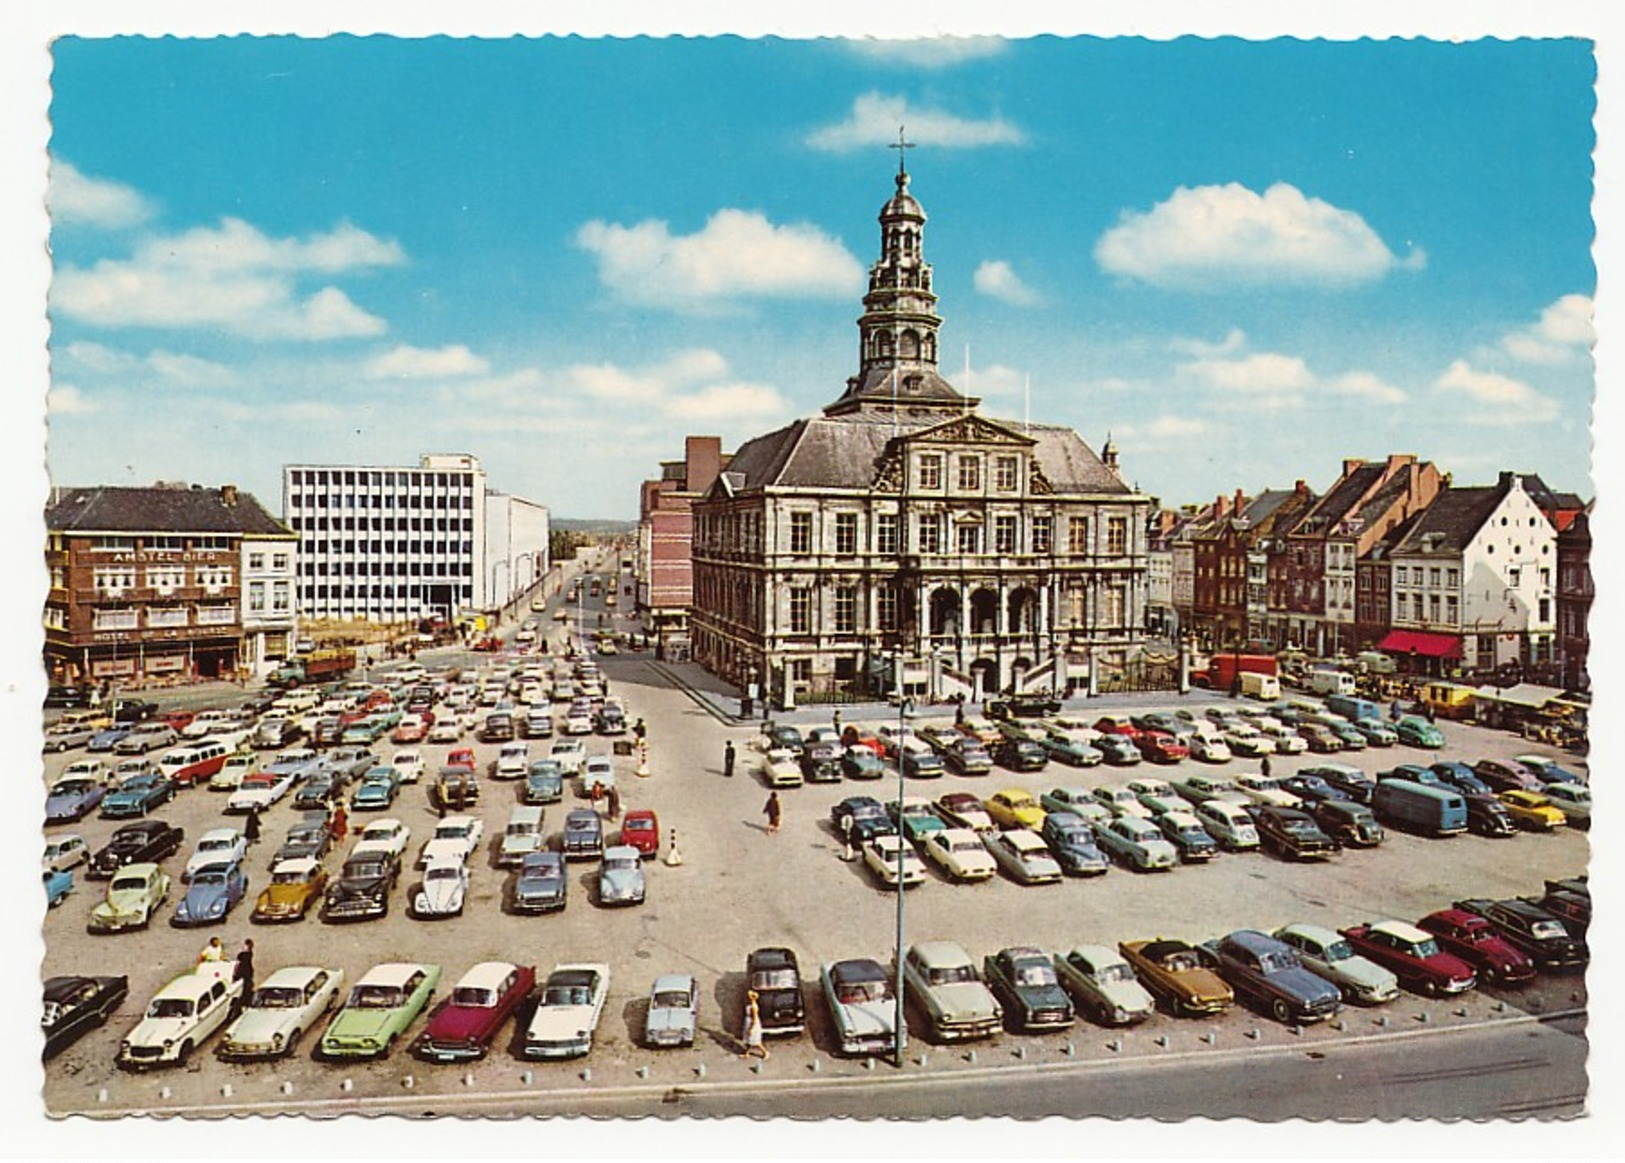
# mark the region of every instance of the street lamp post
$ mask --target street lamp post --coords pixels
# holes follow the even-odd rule
[[[897,765],[897,805],[898,841],[896,869],[895,996],[894,1030],[895,1034],[895,1065],[901,1069],[904,1063],[907,1040],[903,965],[905,943],[905,895],[904,874],[905,840],[904,791],[904,737],[905,721],[910,713],[910,702],[903,691],[903,656],[900,645],[897,658],[898,728],[896,757]]]

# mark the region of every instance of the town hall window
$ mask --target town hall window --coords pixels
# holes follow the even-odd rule
[[[942,529],[940,514],[924,514],[918,518],[918,551],[927,554],[936,554],[941,552],[941,537]]]
[[[919,488],[929,490],[941,489],[942,485],[942,455],[933,453],[920,455],[919,462]]]
[[[833,614],[834,620],[834,632],[841,634],[850,634],[856,632],[856,589],[852,587],[837,587],[834,592]]]
[[[812,549],[812,514],[808,512],[795,512],[790,515],[790,552],[797,554],[810,554]]]
[[[957,478],[959,491],[980,491],[980,480],[981,458],[975,455],[962,455],[957,458]]]
[[[1015,456],[1002,456],[996,457],[996,488],[1000,491],[1013,491],[1017,488],[1019,459]]]
[[[1120,556],[1127,553],[1128,520],[1124,517],[1112,517],[1108,519],[1107,542],[1107,554],[1113,556]]]
[[[1032,532],[1032,552],[1040,554],[1048,553],[1052,550],[1053,527],[1053,519],[1048,516],[1033,517]]]
[[[894,513],[880,513],[876,517],[875,551],[880,554],[895,555],[898,551],[898,515]]]
[[[1069,518],[1068,531],[1068,552],[1072,555],[1086,555],[1089,550],[1089,534],[1088,518],[1075,516]]]
[[[1017,551],[1017,518],[1013,515],[1000,515],[995,517],[994,527],[995,543],[995,552],[1004,555],[1014,555]]]
[[[803,586],[790,589],[789,598],[790,632],[800,634],[811,633],[811,590]]]
[[[858,519],[856,513],[838,513],[835,518],[835,552],[844,555],[853,555],[857,553]]]
[[[967,523],[957,526],[957,550],[960,555],[973,555],[980,552],[980,540],[981,526]]]

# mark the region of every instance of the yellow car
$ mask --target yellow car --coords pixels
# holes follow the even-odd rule
[[[1533,831],[1549,831],[1566,823],[1566,815],[1543,794],[1525,790],[1509,790],[1499,793],[1498,798],[1521,828]]]
[[[985,801],[985,809],[995,824],[1001,827],[1040,829],[1047,813],[1030,793],[1018,788],[1007,788],[996,793]]]
[[[280,861],[273,870],[270,884],[259,893],[251,918],[254,922],[296,921],[304,918],[312,904],[321,900],[328,881],[327,873],[315,858],[297,857]]]

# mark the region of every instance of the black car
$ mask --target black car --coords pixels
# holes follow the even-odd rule
[[[1591,903],[1589,894],[1576,893],[1560,887],[1549,887],[1542,898],[1519,898],[1544,909],[1562,921],[1571,934],[1583,940],[1586,936],[1591,915]]]
[[[769,748],[783,748],[799,753],[804,745],[803,737],[796,727],[786,724],[778,724],[769,722],[763,725],[763,733],[767,735],[769,740]]]
[[[1466,795],[1477,795],[1492,796],[1495,790],[1479,778],[1472,768],[1462,762],[1442,761],[1430,765],[1429,769],[1446,783]]]
[[[1530,956],[1541,970],[1548,972],[1582,971],[1589,963],[1589,951],[1585,942],[1572,936],[1563,921],[1535,903],[1517,898],[1497,901],[1483,898],[1470,898],[1454,902],[1453,906],[1483,916],[1512,944]]]
[[[1281,780],[1280,785],[1282,790],[1296,796],[1308,806],[1328,800],[1352,801],[1353,797],[1347,792],[1330,784],[1320,776],[1300,772]]]
[[[1037,695],[1020,695],[1009,698],[990,701],[985,706],[986,715],[991,719],[1039,718],[1044,716],[1059,713],[1062,704],[1053,698]]]
[[[184,829],[157,819],[145,819],[124,825],[117,829],[106,844],[92,856],[86,874],[89,879],[110,879],[120,868],[133,863],[156,863],[177,851],[184,840]]]
[[[840,782],[842,777],[841,760],[842,750],[833,744],[807,744],[802,753],[800,763],[806,782]]]
[[[571,810],[566,816],[562,837],[562,849],[565,860],[584,859],[599,859],[603,856],[604,842],[602,821],[596,810],[589,808]]]
[[[51,685],[48,689],[43,706],[48,709],[81,709],[90,707],[90,689],[82,685]]]
[[[371,919],[388,915],[390,891],[399,876],[400,861],[397,856],[381,849],[365,851],[347,858],[337,880],[330,884],[322,902],[320,916],[323,921],[330,922]]]
[[[992,754],[996,762],[1007,769],[1019,772],[1041,771],[1047,764],[1049,756],[1042,746],[1030,739],[1007,738],[1000,741]]]
[[[1050,956],[1037,948],[1025,946],[1008,947],[984,959],[983,974],[986,983],[1002,1007],[1004,1018],[1013,1030],[1032,1032],[1065,1028],[1076,1021],[1076,1012],[1070,996],[1061,985]]]
[[[137,723],[146,721],[156,715],[159,709],[157,704],[151,701],[135,699],[121,699],[113,705],[113,721],[117,723]]]
[[[293,805],[296,810],[312,810],[324,807],[330,797],[339,793],[338,777],[332,771],[318,771],[294,794]]]
[[[1365,773],[1348,765],[1327,763],[1307,766],[1295,773],[1300,776],[1314,776],[1357,802],[1369,805],[1375,792],[1376,784]]]
[[[49,978],[44,982],[42,1026],[44,1036],[43,1059],[48,1061],[92,1028],[103,1025],[128,997],[128,978],[120,976],[60,976]]]
[[[1492,794],[1467,794],[1462,797],[1465,805],[1469,830],[1483,836],[1495,838],[1511,837],[1517,834],[1518,827],[1507,808]]]
[[[1202,956],[1237,993],[1270,1012],[1281,1023],[1320,1021],[1337,1013],[1343,1007],[1340,987],[1308,971],[1288,945],[1259,931],[1243,929],[1201,946]]]
[[[1337,844],[1349,847],[1376,847],[1386,838],[1386,834],[1371,808],[1351,800],[1343,799],[1330,799],[1313,804],[1308,810],[1317,825]]]
[[[939,749],[945,765],[957,775],[986,775],[992,770],[993,760],[986,747],[980,740],[965,736],[960,736],[944,743]]]
[[[1200,863],[1210,861],[1219,854],[1220,847],[1217,841],[1202,825],[1199,820],[1183,812],[1169,812],[1156,817],[1155,821],[1164,836],[1178,851],[1183,863]]]
[[[805,1012],[798,963],[794,952],[785,947],[763,947],[750,952],[746,965],[747,988],[757,994],[758,1010],[764,1034],[798,1035],[805,1027]]]
[[[1336,846],[1310,815],[1300,810],[1266,805],[1248,805],[1247,809],[1252,816],[1259,836],[1261,847],[1284,858],[1304,860],[1329,858],[1336,852]]]
[[[879,835],[896,834],[897,830],[883,806],[875,798],[865,795],[847,797],[839,802],[831,809],[830,818],[836,833],[856,847],[860,847],[869,840]]]
[[[326,812],[306,812],[290,828],[282,845],[277,849],[270,862],[272,867],[284,860],[310,857],[319,861],[325,856],[331,843],[331,835]]]

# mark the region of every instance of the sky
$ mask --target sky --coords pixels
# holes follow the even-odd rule
[[[856,322],[904,127],[943,319],[943,371],[989,415],[1069,424],[1094,447],[1114,438],[1128,479],[1171,506],[1303,480],[1325,489],[1346,457],[1416,451],[1469,484],[1511,467],[1588,495],[1594,57],[1588,40],[1354,42],[965,38],[885,44],[855,40],[68,39],[53,46],[49,472],[63,483],[236,482],[278,511],[285,462],[401,464],[433,451],[474,452],[496,488],[539,500],[561,517],[636,518],[638,486],[693,433],[721,435],[727,449],[831,403],[857,368]]]

